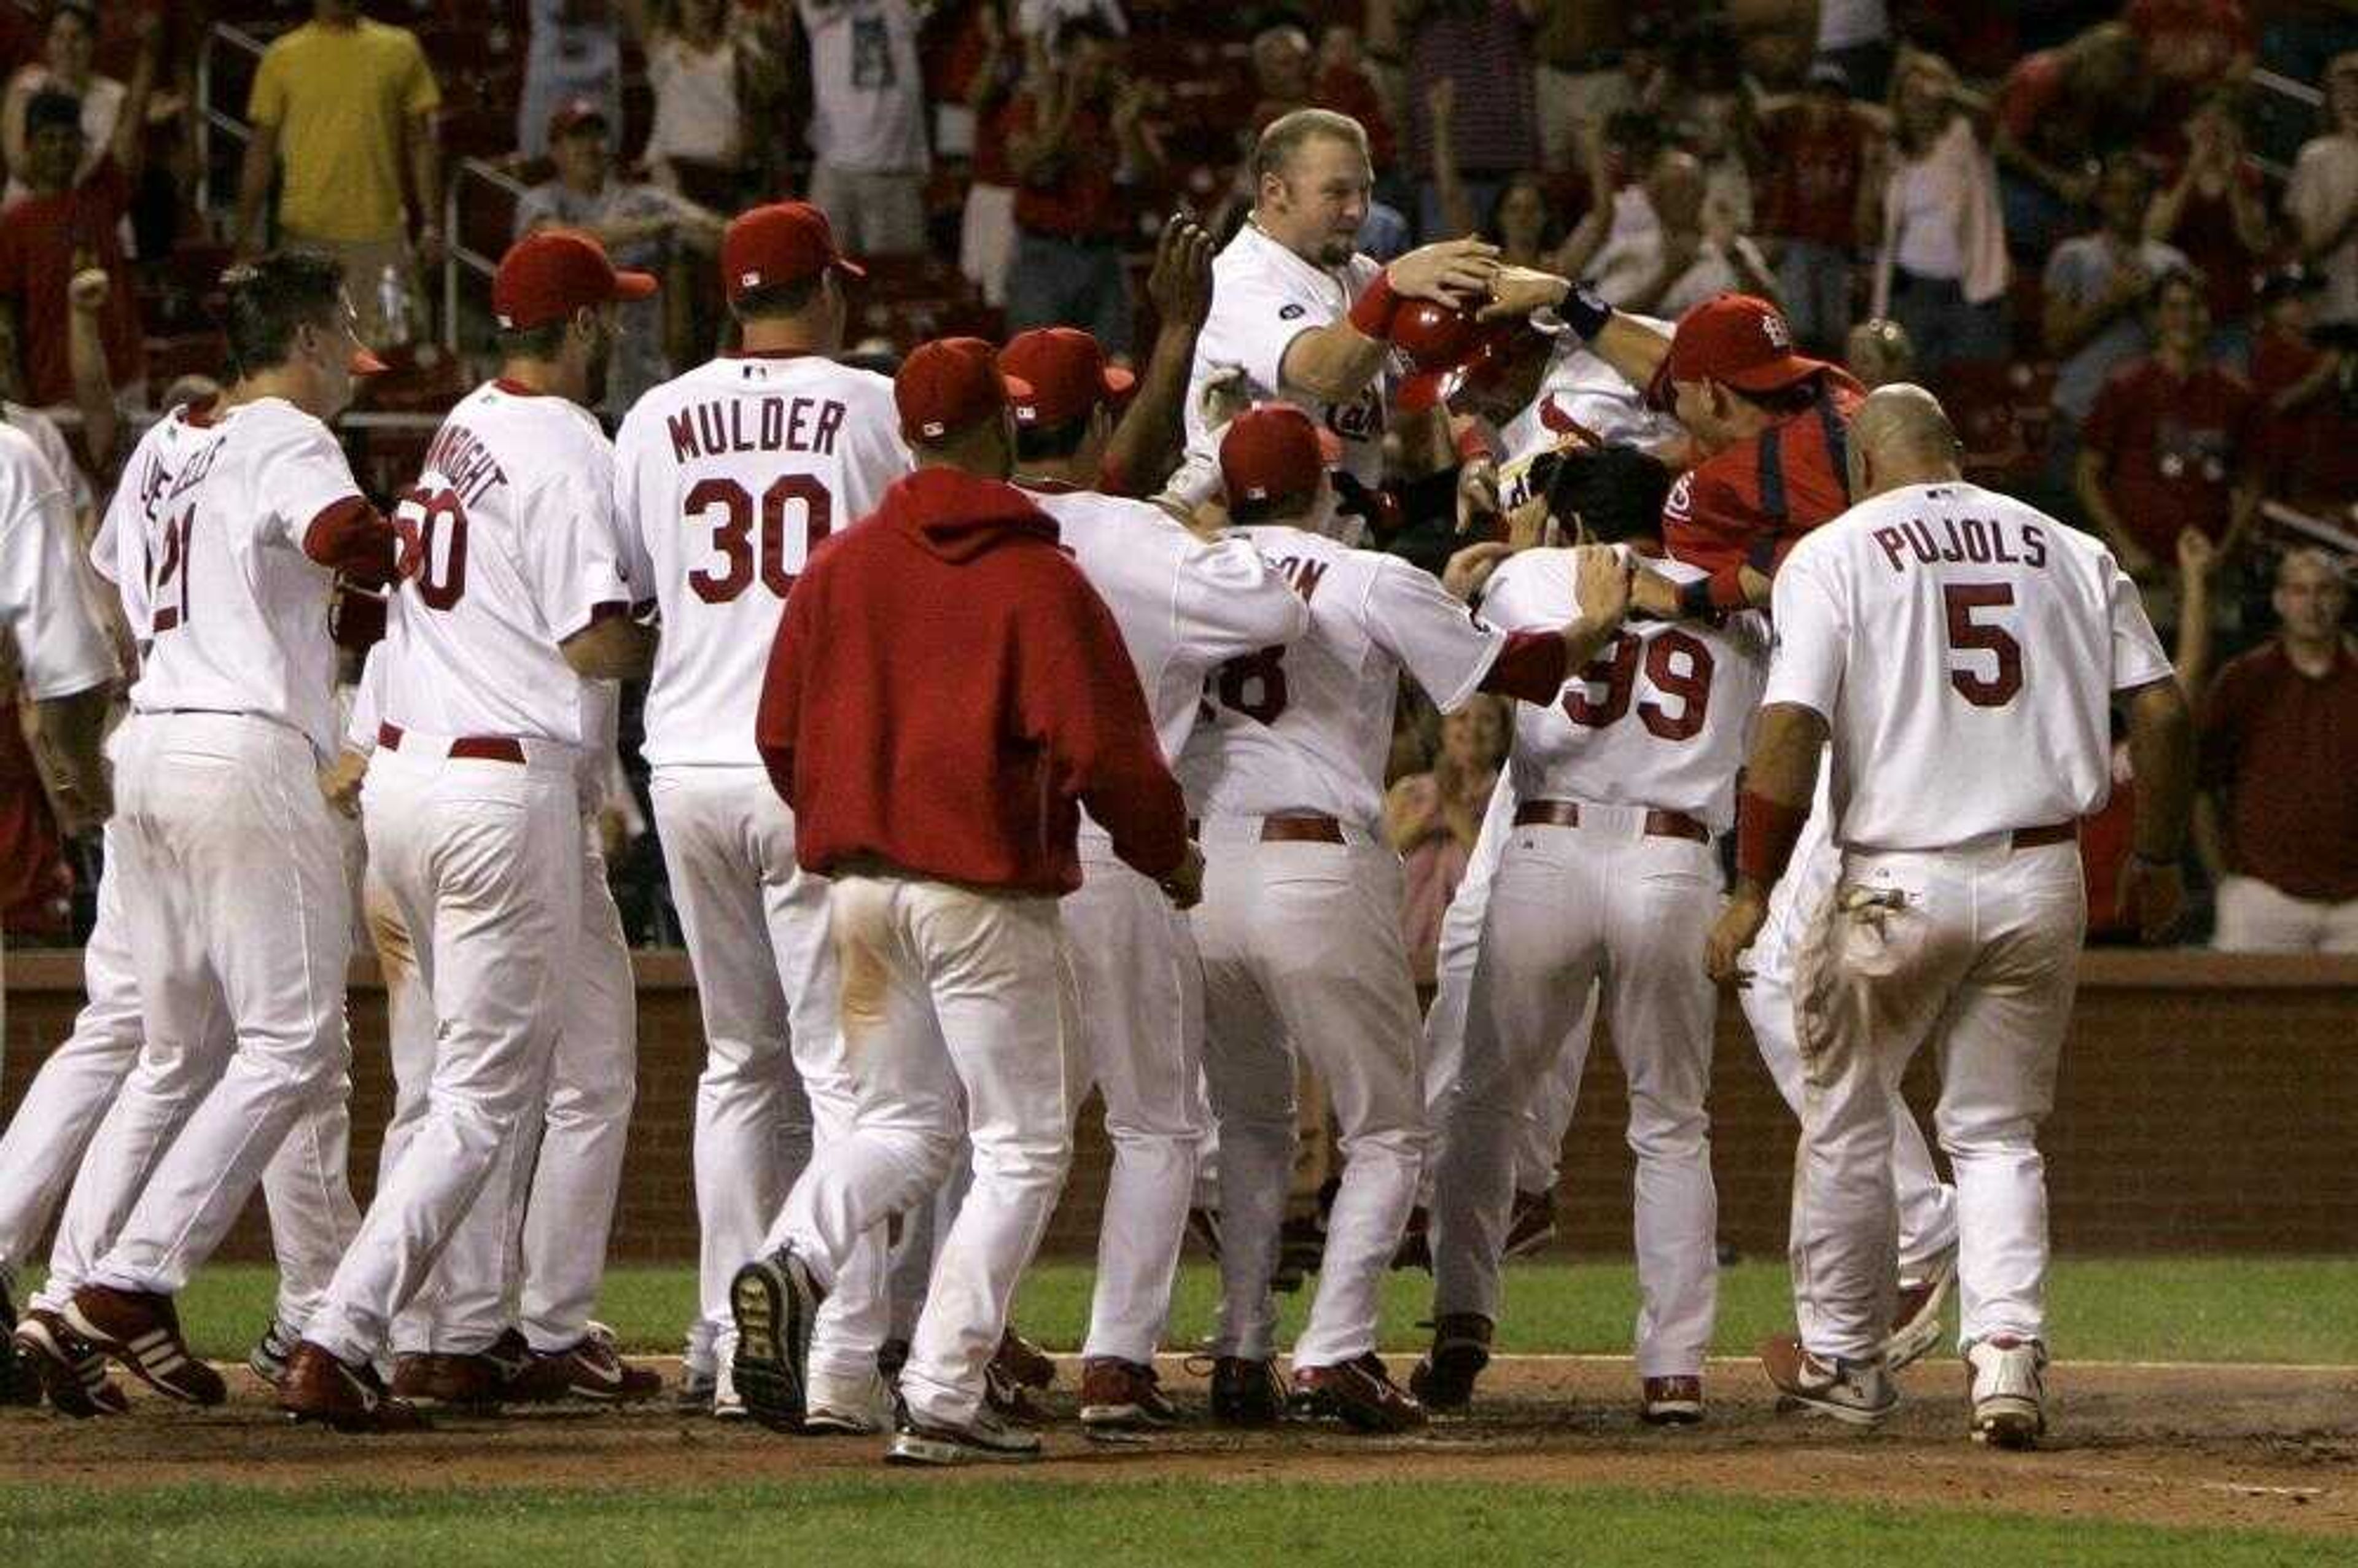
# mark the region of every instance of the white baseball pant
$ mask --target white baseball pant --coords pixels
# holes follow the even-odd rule
[[[1083,1355],[1151,1365],[1167,1319],[1194,1184],[1196,1147],[1203,1130],[1198,1104],[1202,1018],[1200,968],[1187,923],[1153,882],[1119,860],[1104,836],[1085,828],[1080,840],[1084,886],[1063,902],[1063,914],[1076,980],[1087,1069],[1103,1098],[1111,1160],[1101,1219],[1090,1323]]]
[[[943,883],[895,877],[848,876],[832,882],[830,903],[847,1054],[859,1064],[857,1108],[849,1135],[825,1139],[789,1195],[770,1245],[793,1247],[829,1288],[862,1249],[880,1238],[887,1218],[928,1198],[948,1175],[963,1130],[971,1146],[972,1182],[939,1249],[899,1391],[918,1420],[959,1427],[971,1422],[984,1396],[985,1369],[1003,1334],[1014,1289],[1046,1230],[1069,1168],[1083,1069],[1070,971],[1055,899],[991,894]],[[836,1366],[830,1374],[873,1385],[872,1347],[865,1367]],[[812,1399],[823,1397],[815,1342]]]
[[[1531,826],[1514,829],[1492,885],[1468,1016],[1464,1063],[1444,1137],[1433,1222],[1436,1314],[1471,1313],[1498,1321],[1502,1254],[1514,1186],[1514,1145],[1532,1086],[1545,1080],[1595,987],[1629,1086],[1628,1142],[1636,1157],[1635,1238],[1641,1298],[1636,1330],[1637,1370],[1644,1378],[1700,1374],[1716,1313],[1716,1208],[1705,1108],[1713,1051],[1715,991],[1695,958],[1722,898],[1718,864],[1708,843],[1644,832],[1645,810],[1581,804],[1579,827]]]
[[[1295,1137],[1295,1051],[1300,1051],[1325,1085],[1341,1130],[1339,1186],[1328,1216],[1316,1292],[1293,1358],[1302,1368],[1344,1364],[1375,1349],[1382,1281],[1405,1229],[1429,1141],[1423,1106],[1419,1017],[1401,928],[1403,885],[1400,857],[1360,828],[1346,827],[1348,843],[1260,842],[1260,818],[1206,818],[1200,834],[1206,857],[1204,899],[1193,913],[1206,1000],[1206,1075],[1218,1127],[1223,1310],[1217,1354],[1263,1360],[1273,1355],[1276,1312],[1269,1283],[1276,1263]]]
[[[901,1213],[887,1259],[888,1337],[907,1344],[914,1336],[915,1323],[923,1309],[941,1238],[946,1236],[972,1180],[970,1152],[962,1137],[949,1173],[933,1195]]]
[[[268,720],[231,714],[165,713],[135,716],[116,733],[117,818],[113,838],[147,1038],[139,1062],[92,1142],[67,1213],[84,1248],[112,1234],[110,1249],[86,1268],[89,1283],[174,1294],[215,1249],[307,1108],[317,1113],[289,1157],[287,1206],[306,1217],[275,1224],[275,1237],[297,1275],[296,1296],[312,1293],[303,1276],[324,1263],[349,1222],[350,1197],[341,1187],[349,1044],[343,1009],[352,908],[334,820],[319,787],[317,756],[302,734]],[[310,1302],[283,1301],[289,1317],[307,1315]]]
[[[1963,1346],[1997,1335],[2044,1339],[2043,1288],[2049,1250],[2043,1164],[2034,1139],[2048,1110],[2070,1014],[2085,920],[2084,883],[2074,843],[2017,849],[2002,834],[1953,850],[1844,853],[1840,883],[1820,904],[1797,960],[1797,1015],[1806,1084],[1801,1145],[1797,1158],[1791,1248],[1798,1318],[1805,1348],[1823,1357],[1861,1360],[1875,1357],[1891,1327],[1897,1217],[1890,1177],[1890,1096],[1918,1048],[1932,1044],[1942,1071],[1935,1129],[1955,1173]]]
[[[2257,878],[2245,875],[2227,875],[2217,888],[2217,927],[2212,945],[2222,951],[2358,953],[2358,898],[2335,902],[2295,897]]]
[[[449,740],[414,731],[373,755],[362,793],[371,865],[409,931],[437,1028],[427,1108],[373,1201],[306,1337],[347,1362],[371,1361],[385,1346],[395,1316],[426,1283],[440,1253],[483,1190],[521,1119],[543,1091],[558,1026],[557,989],[568,974],[579,917],[579,819],[572,746],[523,741],[524,762],[448,756]]]
[[[676,767],[656,770],[650,791],[671,888],[697,979],[708,1057],[698,1086],[693,1153],[700,1231],[699,1298],[712,1354],[724,1364],[734,1352],[729,1287],[738,1268],[765,1250],[788,1190],[818,1145],[849,1130],[857,1101],[838,1020],[836,960],[828,926],[827,882],[795,864],[794,816],[760,767]],[[887,1333],[882,1232],[843,1266],[838,1288],[819,1314],[811,1360],[814,1376],[872,1379],[874,1353]]]

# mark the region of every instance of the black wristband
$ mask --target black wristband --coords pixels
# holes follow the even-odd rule
[[[1714,608],[1711,595],[1711,583],[1709,579],[1701,579],[1682,585],[1679,593],[1679,605],[1682,616],[1693,619],[1707,618],[1714,613]]]
[[[1584,342],[1591,341],[1606,325],[1614,314],[1614,308],[1586,284],[1574,283],[1568,290],[1564,298],[1556,308],[1556,311],[1570,330]]]

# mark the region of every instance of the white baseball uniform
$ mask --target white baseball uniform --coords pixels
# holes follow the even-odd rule
[[[1218,1125],[1224,1305],[1218,1353],[1261,1360],[1272,1355],[1275,1311],[1270,1289],[1294,1143],[1295,1050],[1303,1052],[1326,1086],[1341,1129],[1342,1182],[1330,1213],[1316,1297],[1293,1356],[1298,1368],[1344,1364],[1374,1348],[1380,1283],[1405,1227],[1429,1140],[1421,1088],[1418,1014],[1399,917],[1404,891],[1400,860],[1380,837],[1382,781],[1399,677],[1408,672],[1445,713],[1477,691],[1506,640],[1410,564],[1288,526],[1239,529],[1310,605],[1311,632],[1297,643],[1228,661],[1205,685],[1208,713],[1188,742],[1178,771],[1200,824],[1206,861],[1205,895],[1193,918],[1206,978],[1206,1076]]]
[[[1104,830],[1085,817],[1078,842],[1085,882],[1063,905],[1090,1072],[1103,1097],[1112,1160],[1102,1218],[1091,1324],[1083,1354],[1151,1366],[1166,1320],[1195,1175],[1201,1047],[1201,969],[1185,920],[1153,882],[1119,860]],[[1206,673],[1228,659],[1281,650],[1308,629],[1308,605],[1244,538],[1203,542],[1152,504],[1085,492],[1050,492],[1036,485],[1035,502],[1057,522],[1062,543],[1110,610],[1139,676],[1165,759],[1175,762],[1196,723]]]
[[[421,476],[396,510],[405,563],[380,652],[382,725],[362,794],[371,866],[401,915],[437,1024],[428,1107],[376,1195],[306,1337],[349,1364],[372,1360],[493,1175],[525,1116],[542,1103],[581,914],[579,779],[582,751],[582,686],[559,647],[604,615],[627,613],[631,598],[611,513],[611,450],[592,416],[572,403],[495,380],[460,400],[434,436]]]
[[[815,355],[721,357],[650,391],[631,410],[617,438],[617,511],[633,557],[633,582],[660,604],[664,627],[646,704],[644,746],[657,829],[698,986],[708,1061],[698,1087],[694,1152],[700,1230],[699,1323],[688,1340],[691,1370],[730,1361],[734,1333],[727,1291],[737,1268],[757,1254],[813,1144],[849,1129],[856,1099],[841,1054],[826,882],[795,865],[794,816],[768,780],[754,744],[754,715],[783,603],[813,544],[872,511],[890,483],[911,469],[888,379]],[[811,1362],[815,1402],[838,1397],[831,1378],[854,1382],[864,1399],[885,1326],[881,1237],[857,1249],[824,1309]]]
[[[2050,1108],[2086,914],[2073,826],[2110,792],[2107,708],[2112,695],[2173,676],[2131,581],[2100,546],[2019,502],[1965,482],[1908,486],[1866,501],[1803,538],[1780,568],[1773,594],[1779,645],[1765,700],[1810,708],[1827,719],[1841,879],[1814,912],[1795,966],[1797,1016],[1808,1087],[1795,1188],[1793,1275],[1804,1347],[1826,1359],[1872,1360],[1888,1332],[1896,1281],[1889,1095],[1917,1049],[1931,1041],[1942,1070],[1935,1128],[1955,1173],[1963,1344],[1999,1335],[2043,1340],[2047,1231],[2044,1179],[2034,1135]]]
[[[377,529],[334,438],[323,423],[279,398],[260,398],[197,421],[135,540],[130,514],[117,514],[117,561],[153,562],[123,577],[146,588],[125,609],[149,643],[128,722],[114,736],[118,805],[114,843],[147,1037],[139,1065],[94,1141],[68,1210],[123,1218],[109,1251],[88,1269],[92,1284],[173,1294],[218,1244],[298,1117],[339,1091],[350,1060],[343,1004],[352,923],[337,828],[317,784],[318,769],[334,751],[334,652],[327,621],[341,533],[365,542]],[[331,1238],[336,1216],[311,1228],[315,1242]]]
[[[1676,438],[1682,431],[1673,416],[1648,408],[1639,391],[1567,331],[1560,338],[1533,402],[1500,429],[1499,492],[1501,505],[1509,510],[1531,498],[1532,460],[1570,440],[1600,446],[1655,447]],[[1635,319],[1669,334],[1672,324],[1641,317]]]
[[[1768,635],[1758,616],[1743,615],[1723,624],[1630,622],[1552,705],[1518,704],[1509,771],[1520,806],[1490,891],[1466,1030],[1465,1058],[1443,1133],[1433,1220],[1436,1313],[1498,1317],[1499,1266],[1514,1184],[1514,1143],[1534,1084],[1545,1078],[1595,987],[1630,1087],[1629,1143],[1637,1158],[1636,1239],[1641,1296],[1636,1358],[1641,1378],[1699,1375],[1716,1313],[1715,1205],[1705,1108],[1714,1039],[1714,989],[1694,959],[1721,901],[1721,879],[1711,839],[1733,823],[1734,784],[1766,673]],[[1576,615],[1570,550],[1528,550],[1501,566],[1485,598],[1485,613],[1509,630],[1560,626]],[[1667,561],[1660,568],[1682,583],[1704,575]]]

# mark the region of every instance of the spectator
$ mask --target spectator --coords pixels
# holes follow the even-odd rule
[[[46,90],[35,95],[26,107],[27,177],[32,194],[0,213],[0,299],[14,315],[14,335],[23,348],[22,384],[33,404],[53,409],[78,403],[72,337],[76,312],[70,308],[79,275],[102,272],[107,284],[99,323],[107,387],[115,404],[132,410],[145,404],[144,344],[135,280],[121,243],[123,219],[130,207],[140,152],[135,115],[120,122],[115,147],[78,184],[73,178],[83,160],[81,106],[72,97]]]
[[[2245,152],[2233,93],[2216,91],[2205,97],[2187,128],[2189,151],[2176,177],[2156,193],[2142,223],[2147,237],[2173,244],[2210,284],[2209,308],[2224,353],[2241,361],[2249,347],[2247,319],[2254,304],[2254,276],[2273,247],[2259,165]]]
[[[558,107],[542,136],[555,163],[554,178],[526,191],[516,206],[515,238],[552,226],[580,230],[597,239],[618,267],[644,271],[676,282],[690,248],[709,255],[717,250],[721,221],[659,187],[614,178],[610,124],[598,100],[585,98]],[[610,362],[602,410],[618,419],[643,393],[672,375],[672,345],[687,346],[684,315],[666,315],[666,300],[684,303],[690,290],[675,287],[618,308],[619,333]]]
[[[2308,321],[2309,303],[2322,283],[2298,265],[2277,270],[2259,287],[2261,316],[2251,355],[2250,378],[2260,405],[2263,433],[2259,440],[2265,495],[2322,516],[2339,513],[2358,522],[2358,334],[2346,327],[2313,335]]]
[[[1623,68],[1629,52],[1640,48],[1654,18],[1625,0],[1558,0],[1543,7],[1533,45],[1536,60],[1535,92],[1542,159],[1550,170],[1576,168],[1590,138],[1617,112],[1638,107],[1639,83]]]
[[[1310,38],[1301,27],[1289,23],[1265,27],[1252,38],[1249,55],[1260,96],[1243,135],[1256,138],[1260,129],[1293,110],[1310,105],[1314,53]]]
[[[2155,154],[2173,157],[2181,148],[2180,131],[2201,96],[2219,84],[2242,82],[2249,77],[2255,57],[2255,34],[2242,0],[2131,0],[2121,14],[2125,23],[2140,38],[2154,87],[2148,114],[2147,146]]]
[[[1012,40],[997,0],[985,0],[976,13],[982,50],[968,82],[966,103],[975,121],[975,141],[961,232],[960,264],[961,273],[977,285],[989,306],[1003,307],[1016,239],[1014,211],[1017,181],[1008,150],[1016,103],[1024,86],[1044,82],[1047,70],[1044,42],[1033,36]]]
[[[5,103],[0,105],[0,150],[5,150],[8,178],[0,206],[13,204],[27,194],[25,114],[32,95],[47,88],[76,98],[81,102],[84,155],[73,176],[76,183],[88,179],[114,147],[118,132],[127,122],[135,141],[144,130],[146,90],[138,105],[129,103],[132,88],[92,69],[98,26],[96,8],[81,0],[61,0],[49,13],[40,61],[21,67],[9,80]],[[139,65],[153,84],[161,31],[157,16],[143,7],[132,11],[140,48]]]
[[[1565,234],[1552,210],[1544,181],[1529,171],[1511,177],[1500,186],[1487,211],[1476,213],[1466,182],[1457,175],[1453,157],[1455,84],[1444,81],[1429,90],[1427,105],[1435,152],[1435,166],[1444,231],[1451,235],[1476,234],[1499,245],[1501,263],[1552,271],[1559,270]]]
[[[1815,46],[1816,68],[1831,67],[1842,72],[1846,86],[1866,99],[1878,101],[1886,93],[1896,53],[1887,0],[1821,0]]]
[[[1385,828],[1393,849],[1403,857],[1405,879],[1404,933],[1415,984],[1424,992],[1433,988],[1442,917],[1463,878],[1506,752],[1508,722],[1503,703],[1494,697],[1479,697],[1441,720],[1441,744],[1430,771],[1400,778],[1389,790],[1385,804]]]
[[[240,255],[258,254],[264,245],[264,208],[275,169],[281,177],[276,215],[277,244],[321,250],[343,265],[363,341],[380,347],[411,337],[423,320],[415,267],[439,262],[442,248],[440,163],[433,129],[440,92],[414,34],[361,16],[356,0],[314,0],[313,20],[281,36],[264,53],[252,84],[247,113],[253,129],[242,166],[235,232]],[[413,254],[405,213],[404,172],[417,243]]]
[[[2231,563],[2255,514],[2257,496],[2251,451],[2255,403],[2248,385],[2207,353],[2209,323],[2202,283],[2192,274],[2178,270],[2156,283],[2147,309],[2155,346],[2152,354],[2120,366],[2107,380],[2083,428],[2076,467],[2077,492],[2082,507],[2126,571],[2142,581],[2169,585],[2167,570],[2181,530],[2194,528],[2214,542],[2220,560]],[[2166,602],[2153,606],[2158,622],[2173,619]]]
[[[529,160],[548,153],[548,125],[565,103],[584,100],[594,103],[609,125],[622,124],[620,21],[613,0],[529,0],[527,14],[527,54],[516,131],[517,149]]]
[[[2278,635],[2222,668],[2203,704],[2201,736],[2204,781],[2225,800],[2205,797],[2197,810],[2197,842],[2219,882],[2216,946],[2228,951],[2358,952],[2358,646],[2342,626],[2349,596],[2344,568],[2320,550],[2304,548],[2287,553],[2278,565],[2272,603],[2280,622]]]
[[[747,77],[772,74],[776,68],[755,24],[723,0],[669,0],[648,8],[643,35],[648,81],[653,93],[653,121],[643,159],[654,182],[708,204],[718,201],[733,211],[741,195],[738,171],[746,159],[745,113]]]
[[[808,198],[828,214],[845,248],[855,254],[883,256],[915,254],[927,248],[924,188],[929,167],[925,128],[924,86],[917,49],[919,16],[910,0],[798,0],[803,24],[810,38],[814,110],[809,134],[814,158]]]
[[[1761,175],[1759,231],[1775,256],[1779,293],[1797,341],[1812,353],[1823,353],[1841,342],[1852,321],[1853,255],[1861,243],[1870,213],[1866,176],[1869,148],[1881,134],[1874,119],[1853,102],[1843,66],[1823,59],[1811,68],[1803,94],[1782,99],[1758,98],[1746,122]]]
[[[1130,226],[1118,180],[1151,182],[1161,177],[1163,155],[1143,120],[1151,94],[1118,70],[1113,40],[1101,25],[1086,20],[1067,25],[1064,58],[1044,75],[1039,89],[1020,94],[1010,124],[1009,158],[1021,183],[1013,208],[1019,232],[1008,291],[1007,325],[1011,332],[1065,324],[1089,330],[1111,355],[1128,351],[1132,318],[1121,248]]]
[[[2133,154],[2120,153],[2106,161],[2096,194],[2101,226],[2092,233],[2064,242],[2052,254],[2045,270],[2042,333],[2046,351],[2061,362],[2052,399],[2057,412],[2058,461],[2067,472],[2075,457],[2077,433],[2114,370],[2151,349],[2145,308],[2157,278],[2189,266],[2188,257],[2146,231],[2151,179],[2143,162]]]
[[[2007,258],[1994,164],[1984,140],[1988,122],[1987,103],[1965,89],[1951,68],[1937,57],[1911,52],[1896,68],[1892,111],[1898,158],[1882,187],[1881,234],[1872,314],[1891,316],[1907,330],[1924,375],[1934,380],[1951,362],[2000,360],[2008,351],[2006,301]]]
[[[1394,9],[1409,41],[1412,164],[1420,173],[1418,227],[1426,241],[1447,236],[1434,167],[1432,128],[1425,93],[1444,80],[1457,84],[1460,95],[1455,141],[1457,161],[1475,211],[1487,210],[1508,177],[1539,165],[1531,62],[1532,26],[1541,0],[1397,0]]]
[[[2286,191],[2285,209],[2296,230],[2300,261],[2318,272],[2327,285],[2314,313],[2320,324],[2358,326],[2358,49],[2337,55],[2326,68],[2326,132],[2303,145]]]
[[[1618,309],[1672,319],[1701,300],[1726,292],[1747,292],[1776,302],[1779,291],[1755,242],[1735,232],[1724,213],[1706,205],[1703,167],[1691,152],[1667,147],[1656,155],[1640,190],[1647,216],[1619,227],[1585,269],[1599,294]]]
[[[1899,324],[1887,319],[1877,318],[1861,322],[1850,330],[1841,359],[1868,391],[1883,385],[1915,380],[1915,363],[1912,345]]]
[[[2143,123],[2150,92],[2142,43],[2128,27],[2116,21],[2088,28],[2060,48],[2033,52],[2017,62],[2000,87],[1993,148],[1998,162],[2006,232],[2015,255],[2028,263],[2048,254],[2060,241],[2088,227],[2104,158],[2134,144]]]
[[[1368,138],[1371,165],[1380,178],[1393,169],[1397,157],[1397,135],[1380,92],[1360,49],[1357,31],[1340,24],[1329,26],[1322,34],[1310,95],[1310,104],[1350,116],[1361,124]]]

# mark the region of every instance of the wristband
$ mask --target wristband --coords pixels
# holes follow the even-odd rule
[[[1807,808],[1777,802],[1747,789],[1738,796],[1736,866],[1737,875],[1753,881],[1765,891],[1775,886],[1790,862],[1808,816]]]
[[[1379,272],[1349,310],[1348,319],[1353,328],[1364,335],[1380,341],[1390,341],[1393,320],[1405,300],[1392,290],[1387,273]]]
[[[1615,313],[1614,308],[1594,289],[1585,284],[1575,283],[1567,292],[1564,298],[1556,308],[1556,312],[1571,330],[1585,343],[1600,333]]]

